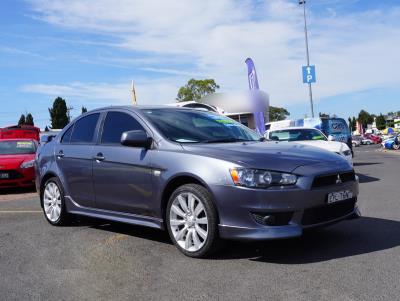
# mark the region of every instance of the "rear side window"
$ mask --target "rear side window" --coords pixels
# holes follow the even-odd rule
[[[71,136],[72,132],[73,126],[70,126],[67,131],[66,131],[62,137],[61,142],[62,143],[70,143]]]
[[[82,118],[78,120],[75,124],[70,141],[72,143],[92,143],[94,139],[94,136],[97,122],[99,118],[100,113],[95,113]]]
[[[130,115],[125,113],[119,112],[108,112],[104,123],[102,136],[101,141],[102,144],[120,144],[121,137],[122,133],[126,131],[137,130],[145,130],[136,119]]]

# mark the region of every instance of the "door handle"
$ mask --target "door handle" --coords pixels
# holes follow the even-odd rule
[[[57,158],[60,159],[64,157],[65,155],[61,149],[57,155]]]
[[[102,153],[98,153],[97,155],[92,158],[95,159],[97,161],[101,161],[105,160],[105,158],[103,154]]]

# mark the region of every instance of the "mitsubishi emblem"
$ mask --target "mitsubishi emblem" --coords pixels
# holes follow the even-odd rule
[[[336,184],[341,184],[342,182],[342,181],[339,174],[337,175]]]

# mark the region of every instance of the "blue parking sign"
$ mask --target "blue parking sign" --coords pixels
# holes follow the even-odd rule
[[[302,66],[303,79],[303,83],[314,83],[316,82],[315,67],[316,66],[313,65],[309,66]]]

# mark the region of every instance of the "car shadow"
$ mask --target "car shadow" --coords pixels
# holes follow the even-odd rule
[[[214,259],[248,259],[254,261],[281,264],[304,264],[320,262],[380,251],[400,246],[400,222],[398,221],[368,217],[363,217],[359,219],[345,222],[331,227],[306,232],[304,236],[296,239],[292,239],[259,243],[244,243],[230,242],[224,252],[220,254]]]
[[[172,244],[167,232],[147,227],[141,226],[132,225],[123,223],[114,222],[82,216],[77,217],[73,221],[70,226],[74,227],[78,227],[85,226],[89,228],[127,235],[155,241],[168,244]]]
[[[380,251],[400,246],[400,221],[369,217],[363,217],[359,219],[346,221],[330,227],[306,231],[302,237],[292,239],[276,240],[261,242],[240,242],[226,241],[223,249],[209,259],[218,260],[248,259],[252,261],[281,264],[304,264],[320,262]],[[105,221],[88,218],[82,218],[75,222],[75,226],[87,226],[91,228],[137,237],[171,245],[172,243],[167,232],[145,227]]]
[[[361,166],[374,165],[383,164],[380,162],[356,162],[352,164],[355,166]]]
[[[374,177],[364,174],[360,173],[356,173],[356,175],[357,175],[359,179],[359,183],[368,183],[377,181],[381,181],[379,180],[381,179]]]

